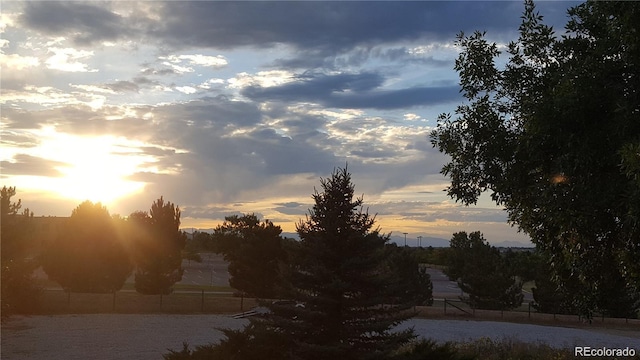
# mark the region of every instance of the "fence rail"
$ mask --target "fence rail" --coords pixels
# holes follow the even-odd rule
[[[69,293],[58,289],[48,289],[43,291],[42,299],[38,314],[71,314],[94,313],[167,313],[182,314],[197,313],[236,314],[251,315],[250,311],[257,306],[255,299],[235,297],[229,292],[199,291],[177,291],[168,295],[143,295],[131,290],[124,290],[108,294]],[[457,318],[536,323],[585,324],[588,320],[576,315],[567,315],[540,313],[528,306],[524,306],[518,310],[509,311],[472,309],[465,303],[457,299],[440,298],[434,300],[433,306],[416,306],[418,316],[429,318]],[[598,325],[640,329],[640,319],[614,318],[598,315],[591,319],[591,324]]]
[[[44,314],[85,313],[106,313],[110,312],[121,313],[227,313],[231,314],[241,312],[256,306],[255,299],[234,297],[231,292],[197,291],[177,291],[167,295],[143,295],[134,291],[124,290],[113,293],[102,294],[80,293],[66,292],[60,289],[48,289],[43,291],[39,308],[37,313]]]
[[[539,323],[586,324],[609,326],[640,330],[640,319],[622,318],[616,318],[604,316],[600,314],[595,315],[591,320],[578,315],[553,314],[537,312],[530,304],[524,305],[518,309],[508,311],[494,310],[487,310],[473,309],[467,304],[458,299],[441,298],[434,300],[433,306],[425,306],[417,307],[419,317],[436,318],[440,317],[503,321],[533,323]]]

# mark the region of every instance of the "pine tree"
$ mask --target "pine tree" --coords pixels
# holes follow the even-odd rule
[[[136,263],[135,286],[138,292],[144,294],[156,294],[165,295],[172,292],[172,286],[182,279],[183,271],[182,266],[182,251],[186,244],[186,236],[179,230],[180,220],[180,209],[171,202],[167,202],[161,197],[153,203],[149,213],[141,212],[134,213],[129,217],[139,232],[136,241]]]
[[[388,241],[388,236],[382,235],[378,228],[374,229],[375,218],[362,209],[363,198],[354,199],[354,186],[351,181],[351,177],[346,168],[336,170],[330,179],[321,180],[323,192],[313,194],[315,205],[305,220],[296,225],[301,241],[291,281],[294,288],[296,301],[304,306],[271,306],[271,311],[263,321],[288,339],[288,349],[292,358],[315,359],[364,359],[385,358],[390,352],[411,339],[413,335],[412,331],[392,332],[392,328],[413,314],[406,310],[413,304],[405,303],[389,305],[386,289],[392,285],[393,275],[384,271],[385,259],[385,245]]]

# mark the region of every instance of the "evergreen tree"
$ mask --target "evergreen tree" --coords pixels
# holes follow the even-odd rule
[[[135,241],[136,252],[135,259],[136,264],[135,287],[138,292],[144,294],[156,294],[165,295],[172,292],[172,286],[182,279],[183,271],[182,266],[182,251],[186,244],[186,235],[179,230],[180,220],[180,209],[171,202],[167,202],[161,197],[152,204],[149,214],[142,212],[133,213],[129,219],[134,226],[137,235]]]
[[[458,232],[453,235],[450,245],[453,251],[450,261],[448,272],[449,276],[457,276],[451,279],[457,280],[460,289],[468,295],[460,298],[469,304],[472,308],[497,310],[510,309],[520,306],[523,300],[522,285],[511,276],[498,250],[487,243],[480,232],[473,232],[469,235],[465,232]]]
[[[433,304],[433,286],[430,275],[427,272],[425,267],[421,267],[417,257],[417,249],[413,249],[406,247],[399,247],[394,244],[386,245],[388,268],[387,272],[396,278],[388,288],[388,296],[392,303],[412,303],[420,306]]]
[[[385,245],[388,241],[388,236],[382,235],[378,228],[374,229],[375,219],[362,209],[363,198],[354,199],[354,186],[351,181],[351,177],[346,168],[336,170],[329,179],[321,179],[322,193],[316,192],[313,196],[315,203],[306,219],[296,226],[301,240],[291,281],[295,292],[295,300],[305,306],[271,306],[271,312],[258,323],[283,336],[286,341],[287,354],[292,358],[313,359],[367,359],[384,358],[392,351],[412,338],[412,331],[392,332],[391,328],[413,315],[407,309],[414,304],[401,297],[402,302],[391,305],[387,303],[388,290],[396,278],[385,271],[386,256]]]

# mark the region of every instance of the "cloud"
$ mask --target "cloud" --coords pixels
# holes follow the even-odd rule
[[[68,93],[49,86],[38,87],[29,85],[20,90],[14,90],[10,89],[4,91],[0,100],[1,103],[15,104],[24,103],[35,104],[46,107],[65,105],[81,104],[86,105],[94,109],[102,107],[105,100],[105,96],[86,92],[78,92]]]
[[[199,48],[232,49],[241,47],[262,48],[284,45],[301,54],[290,59],[281,59],[283,64],[294,66],[296,62],[311,66],[314,61],[317,66],[327,65],[327,61],[337,61],[343,64],[356,62],[364,56],[370,56],[369,50],[383,45],[400,44],[410,42],[451,42],[459,31],[471,32],[475,30],[487,31],[490,37],[510,40],[517,31],[523,7],[519,2],[438,2],[432,1],[410,2],[242,2],[167,1],[154,3],[153,7],[135,3],[122,4],[47,2],[26,2],[20,18],[21,25],[45,34],[68,37],[80,46],[133,39],[158,44],[164,48],[174,50]],[[566,21],[565,8],[579,2],[564,2],[560,5],[542,3],[538,6],[548,22],[558,28]],[[194,64],[220,66],[225,59],[196,54],[180,56]],[[406,51],[387,51],[378,49],[376,56],[407,56]],[[339,61],[335,58],[356,48],[360,53],[353,52]],[[439,61],[436,59],[414,58],[418,60]]]
[[[242,72],[227,80],[230,88],[237,89],[242,89],[250,86],[269,87],[277,86],[297,80],[297,76],[292,72],[285,70],[271,70],[269,71],[260,71],[253,75],[246,72]]]
[[[83,90],[84,91],[101,93],[113,95],[114,94],[126,92],[137,92],[141,89],[136,82],[128,81],[115,81],[117,82],[103,84],[99,85],[95,85],[69,84],[71,87]]]
[[[63,2],[26,2],[20,20],[24,26],[51,35],[70,36],[77,45],[90,45],[97,42],[117,40],[129,32],[126,20],[122,17],[110,10],[93,3]]]
[[[288,202],[290,203],[278,204],[274,204],[280,206],[276,206],[273,210],[285,215],[292,215],[296,216],[303,217],[313,205],[311,203],[305,204],[300,203],[296,202]]]
[[[254,46],[261,47],[285,44],[301,49],[316,49],[325,53],[334,53],[359,46],[429,38],[433,40],[449,40],[460,30],[517,28],[522,8],[521,4],[511,4],[478,2],[445,4],[437,2],[371,2],[366,4],[366,11],[363,11],[363,4],[355,2],[268,2],[264,3],[246,2],[191,2],[166,2],[159,10],[163,23],[157,25],[156,34],[175,47],[186,47],[199,46],[219,48],[231,48],[241,46]],[[460,21],[451,21],[450,18],[460,18]]]
[[[413,113],[407,113],[403,115],[404,119],[408,121],[416,121],[421,119],[422,118],[418,115]]]
[[[228,63],[224,56],[219,55],[217,56],[210,56],[199,54],[194,54],[192,55],[174,55],[159,57],[159,59],[163,60],[167,60],[169,63],[174,64],[182,63],[185,60],[192,65],[204,66],[216,68],[220,68],[226,66]]]
[[[303,74],[298,76],[295,81],[285,83],[277,86],[265,87],[257,85],[251,85],[242,89],[241,94],[255,101],[307,102],[335,108],[356,108],[393,109],[438,104],[456,101],[460,99],[458,86],[444,86],[434,87],[420,86],[402,89],[379,89],[385,79],[380,74],[371,72],[365,72],[354,74],[347,73],[333,74]]]
[[[78,60],[92,57],[94,55],[93,51],[78,50],[71,48],[59,48],[53,47],[48,50],[54,54],[45,61],[47,68],[57,70],[68,72],[95,72],[99,70],[95,69],[89,69],[88,65],[80,62]]]
[[[292,69],[309,68],[341,69],[369,65],[382,61],[393,62],[408,65],[427,66],[445,68],[451,67],[451,63],[457,55],[457,50],[438,43],[432,43],[428,46],[410,47],[403,46],[395,47],[389,44],[372,46],[356,46],[355,48],[332,51],[313,49],[305,49],[297,51],[293,56],[278,59],[273,62],[272,66]],[[432,51],[426,52],[415,51],[420,48],[428,48]]]
[[[193,87],[189,86],[178,86],[180,87],[175,87],[175,89],[185,94],[192,94],[197,92],[197,89]]]
[[[17,54],[13,54],[5,55],[4,53],[0,53],[0,65],[5,71],[11,69],[18,70],[22,70],[33,67],[36,67],[40,65],[40,61],[37,57],[29,56],[22,56]]]
[[[11,161],[1,161],[0,165],[3,175],[19,175],[36,176],[59,177],[63,174],[56,168],[67,164],[60,162],[24,154],[15,154]]]

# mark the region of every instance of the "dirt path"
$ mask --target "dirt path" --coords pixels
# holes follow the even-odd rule
[[[215,328],[240,328],[248,322],[221,315],[137,315],[115,314],[92,314],[88,315],[71,315],[16,317],[2,326],[1,358],[6,360],[17,359],[51,360],[74,359],[161,359],[168,349],[180,350],[184,340],[193,345],[200,345],[217,341],[222,333]],[[413,326],[420,336],[433,338],[438,341],[458,340],[463,341],[485,337],[497,339],[510,338],[532,342],[543,342],[555,347],[591,346],[632,347],[640,354],[640,338],[607,334],[579,329],[540,326],[536,325],[477,321],[412,319],[403,326]]]

